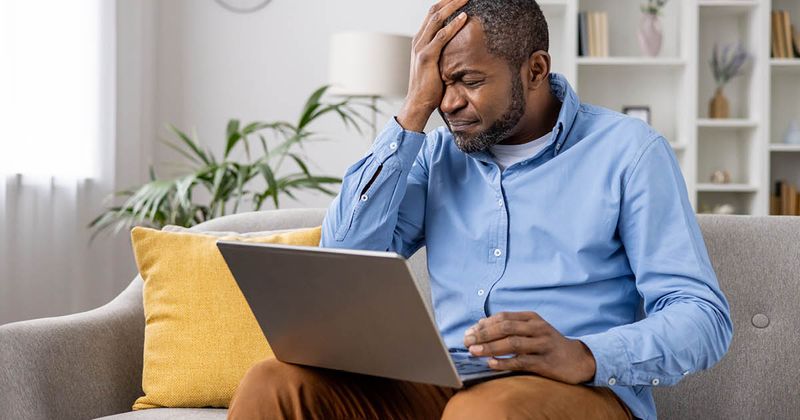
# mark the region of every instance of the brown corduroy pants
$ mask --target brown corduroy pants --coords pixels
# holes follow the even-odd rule
[[[538,376],[530,375],[506,377],[485,382],[460,390],[323,369],[305,367],[281,362],[275,359],[267,359],[252,366],[240,383],[229,406],[228,419],[498,419],[632,419],[631,413],[610,389],[567,384]]]

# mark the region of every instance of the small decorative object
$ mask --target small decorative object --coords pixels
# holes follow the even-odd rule
[[[721,204],[714,207],[712,211],[712,213],[716,214],[729,215],[734,214],[736,213],[736,209],[733,205],[725,203],[726,204]]]
[[[738,43],[734,45],[727,45],[720,51],[719,47],[716,43],[713,48],[712,55],[710,62],[711,69],[716,83],[716,88],[714,96],[709,104],[709,118],[728,118],[730,115],[730,109],[728,100],[724,95],[723,88],[729,81],[740,74],[743,67],[750,57],[750,55],[746,50],[742,44]]]
[[[640,47],[643,53],[650,57],[654,57],[658,55],[662,47],[663,33],[661,24],[659,17],[662,8],[664,7],[668,0],[647,0],[647,2],[641,6],[642,14],[639,24],[638,38]]]
[[[790,123],[784,136],[784,143],[796,145],[800,145],[800,126],[796,120],[792,120]]]
[[[717,170],[712,173],[710,180],[711,182],[717,184],[727,184],[731,182],[731,175],[729,171],[725,170]]]
[[[267,6],[272,0],[215,0],[219,5],[228,10],[235,13],[246,14],[255,12]]]
[[[651,114],[649,106],[623,106],[622,113],[632,117],[640,119],[644,121],[648,124],[651,124]]]

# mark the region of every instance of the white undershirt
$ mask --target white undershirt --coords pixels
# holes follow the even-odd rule
[[[523,144],[513,145],[507,145],[497,144],[490,147],[490,151],[495,161],[500,167],[501,171],[514,164],[534,156],[547,144],[552,132],[549,132],[538,139]]]

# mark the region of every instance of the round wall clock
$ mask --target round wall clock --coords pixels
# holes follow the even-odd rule
[[[215,0],[219,5],[228,10],[235,13],[241,13],[243,14],[255,12],[263,8],[269,4],[272,0]]]

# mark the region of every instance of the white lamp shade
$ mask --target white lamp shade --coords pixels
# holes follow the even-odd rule
[[[358,32],[335,33],[331,38],[330,49],[329,74],[330,93],[335,95],[352,96],[404,97],[407,92],[411,51],[411,37],[378,33]]]

